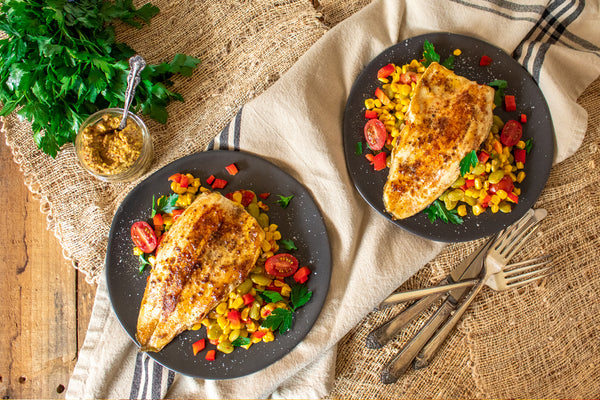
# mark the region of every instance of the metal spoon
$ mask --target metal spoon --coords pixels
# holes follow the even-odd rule
[[[123,130],[126,126],[127,122],[127,118],[131,104],[133,100],[136,88],[140,82],[140,75],[146,64],[145,60],[139,55],[135,55],[129,59],[130,71],[127,77],[127,86],[125,94],[125,100],[123,116],[119,125],[117,129],[118,131]]]

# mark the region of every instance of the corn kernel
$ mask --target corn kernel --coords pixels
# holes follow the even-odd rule
[[[252,336],[251,339],[251,343],[258,343],[262,341],[262,338],[258,338],[254,336]]]
[[[285,284],[284,285],[281,289],[281,295],[284,297],[289,297],[291,293],[291,288],[289,285]]]
[[[517,196],[521,194],[521,189],[519,188],[514,188],[513,191],[513,193],[517,195]]]
[[[238,309],[243,305],[244,305],[244,301],[242,297],[241,296],[237,296],[232,302],[231,308]]]
[[[499,206],[496,204],[492,204],[490,207],[490,208],[492,212],[493,213],[497,213],[499,210]]]
[[[277,279],[273,281],[274,286],[279,287],[283,287],[285,284],[286,283],[278,279]]]
[[[143,255],[144,253],[143,251],[136,246],[136,247],[133,248],[133,254],[137,256]]]
[[[490,200],[492,204],[497,205],[501,202],[502,199],[497,194],[493,194],[495,195],[492,195],[491,200]]]
[[[224,316],[222,315],[217,318],[217,322],[220,328],[223,330],[229,325],[229,320]]]
[[[210,320],[208,318],[204,318],[201,322],[202,325],[206,327],[208,327],[210,324]]]
[[[516,145],[517,148],[521,149],[525,149],[526,145],[526,143],[524,141],[520,140]]]
[[[456,49],[453,51],[453,55],[456,56],[458,56],[462,54],[461,50],[460,49]]]
[[[479,215],[485,211],[485,209],[479,204],[477,204],[473,206],[472,209],[474,215]]]
[[[191,330],[198,330],[203,326],[200,322],[199,324],[196,324],[192,326]]]
[[[241,330],[239,329],[233,329],[229,335],[228,340],[231,342],[235,341],[236,339],[240,337]]]
[[[522,170],[524,167],[524,163],[520,162],[517,162],[516,164],[516,168]]]
[[[268,331],[262,338],[263,342],[270,342],[274,340],[274,335],[272,331]]]
[[[497,197],[498,195],[500,199],[503,200],[507,198],[507,192],[503,190],[498,190],[496,193]]]
[[[258,328],[258,323],[255,321],[251,320],[251,321],[246,323],[246,330],[251,333],[256,331]]]
[[[222,315],[226,313],[228,309],[228,305],[227,302],[222,302],[217,306],[215,310],[218,314]]]
[[[382,82],[387,84],[388,82],[389,84],[389,80],[386,78],[378,78],[378,80]]]
[[[467,212],[466,205],[462,204],[463,205],[458,206],[457,211],[459,216],[463,217],[467,215]]]
[[[211,192],[209,191],[211,190],[204,187],[200,187],[200,191],[203,193]]]
[[[369,110],[373,109],[375,107],[375,103],[374,100],[375,99],[369,98],[365,100],[364,105],[365,103],[365,108]]]

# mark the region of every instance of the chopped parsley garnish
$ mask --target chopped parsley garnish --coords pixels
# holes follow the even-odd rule
[[[471,171],[471,167],[475,167],[478,163],[478,159],[477,154],[475,150],[473,150],[465,156],[460,162],[460,172],[461,176],[463,176]]]
[[[526,154],[529,154],[532,148],[533,144],[533,140],[534,139],[530,138],[526,141],[525,142],[525,146]]]
[[[251,343],[251,339],[247,337],[241,337],[241,336],[237,338],[232,342],[231,341],[232,346],[237,347],[247,345]]]
[[[454,55],[450,55],[445,61],[440,64],[448,69],[453,70],[454,66],[454,61],[455,57]]]
[[[294,243],[291,239],[283,239],[279,241],[280,245],[287,250],[297,250],[297,248]]]
[[[363,153],[363,149],[362,142],[358,142],[356,143],[355,154],[358,155],[362,155]]]
[[[437,62],[444,67],[452,70],[454,68],[454,64],[455,56],[453,55],[449,56],[447,59],[442,62],[440,62],[441,59],[439,54],[437,54],[433,45],[433,44],[426,40],[424,41],[423,48],[423,61],[421,62],[423,66],[427,67],[433,62]]]
[[[261,326],[273,330],[279,330],[279,334],[283,334],[291,328],[295,311],[300,307],[306,304],[312,298],[312,292],[307,289],[306,285],[302,284],[292,286],[291,290],[290,299],[291,302],[289,310],[284,308],[276,308],[263,322]]]
[[[289,203],[294,196],[294,195],[287,196],[287,197],[280,195],[278,195],[279,198],[280,199],[275,201],[283,208],[287,208],[289,204]]]
[[[502,100],[504,97],[504,92],[508,85],[507,81],[503,80],[495,80],[489,83],[488,82],[488,86],[494,87],[496,89],[495,92],[494,103],[497,107],[502,105]]]
[[[261,297],[266,301],[271,303],[275,303],[284,300],[280,293],[275,291],[266,290],[262,292],[260,292],[260,297]]]
[[[148,259],[149,255],[149,254],[144,253],[144,254],[139,255],[140,264],[139,269],[139,275],[141,275],[144,271],[147,265],[151,267],[151,264]]]
[[[151,216],[154,217],[158,213],[170,213],[179,208],[176,205],[179,195],[175,194],[172,194],[168,196],[161,196],[156,202],[153,194],[152,207],[152,211]]]
[[[444,223],[462,224],[464,221],[458,214],[456,209],[451,210],[447,210],[443,203],[439,200],[435,200],[432,204],[427,207],[424,211],[427,215],[429,219],[433,224],[439,217]]]

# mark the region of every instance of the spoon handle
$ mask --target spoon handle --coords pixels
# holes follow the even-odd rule
[[[127,86],[125,94],[125,100],[123,116],[119,125],[118,130],[124,129],[127,123],[127,118],[129,110],[134,97],[136,88],[139,84],[141,80],[140,75],[146,64],[145,60],[139,55],[135,55],[129,59],[130,72],[127,77]]]

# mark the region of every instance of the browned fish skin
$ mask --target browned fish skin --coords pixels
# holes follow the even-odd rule
[[[494,91],[491,87],[479,84],[457,75],[435,62],[426,69],[417,85],[406,115],[405,125],[392,152],[392,159],[387,181],[384,187],[383,199],[386,209],[395,220],[407,218],[423,210],[443,193],[460,175],[460,162],[469,152],[478,148],[488,135],[492,124]]]
[[[214,192],[201,194],[184,212],[165,235],[156,253],[156,263],[149,276],[138,319],[136,337],[143,351],[159,351],[177,335],[199,323],[211,309],[223,300],[246,278],[256,263],[265,234],[256,220],[239,205]]]

